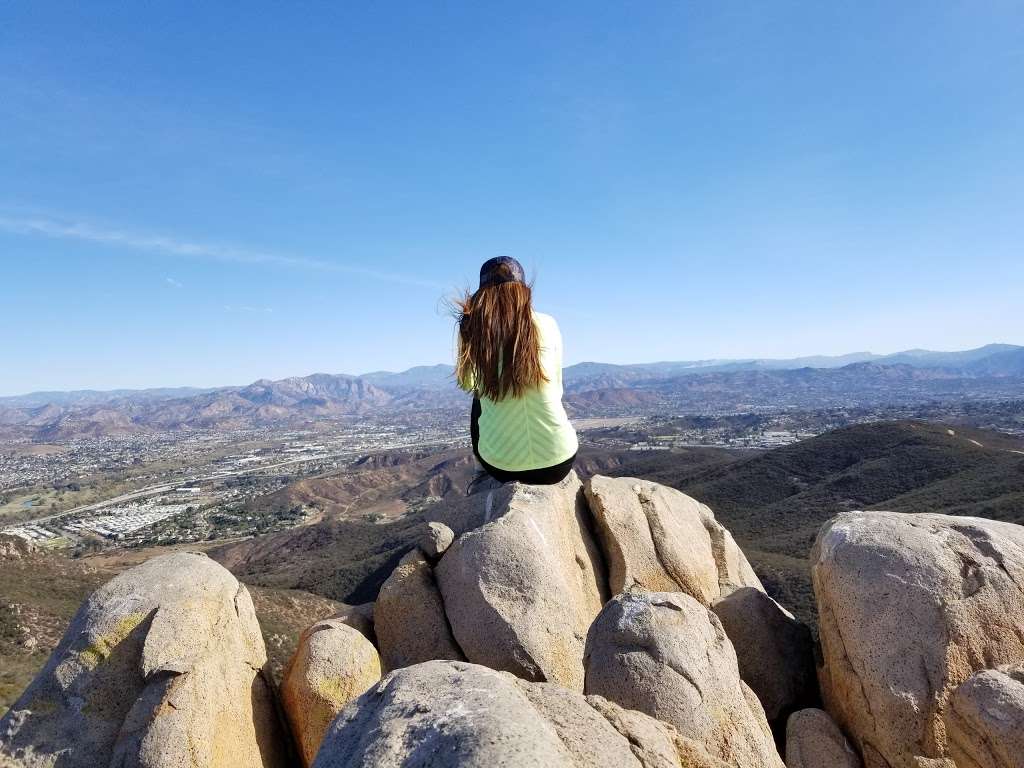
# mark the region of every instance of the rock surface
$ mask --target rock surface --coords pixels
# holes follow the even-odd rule
[[[982,669],[1024,661],[1024,527],[976,518],[880,512],[852,512],[839,515],[821,529],[812,554],[812,578],[819,608],[823,665],[820,677],[825,706],[851,738],[869,768],[912,768],[951,757],[942,715],[955,688]]]
[[[328,727],[344,706],[377,683],[381,676],[381,662],[375,647],[361,632],[346,622],[347,617],[322,620],[307,629],[300,638],[297,650],[285,671],[280,690],[282,704],[301,758],[305,766],[311,764]]]
[[[217,768],[285,766],[286,737],[280,728],[270,689],[261,672],[267,656],[249,594],[227,570],[204,556],[177,553],[158,557],[121,574],[93,593],[78,611],[64,637],[42,671],[0,722],[0,751],[30,768],[58,766],[62,768],[199,765]]]
[[[381,588],[374,610],[374,626],[384,667],[391,670],[430,660],[465,660],[453,637],[445,612],[445,606],[437,586],[432,568],[420,549],[414,549],[405,555]]]
[[[431,562],[436,562],[450,546],[454,540],[454,531],[443,523],[437,522],[428,522],[423,533],[418,542],[418,547]]]
[[[740,680],[735,652],[716,615],[686,593],[625,593],[609,601],[591,628],[586,645],[586,693],[600,695],[626,708],[636,710],[673,725],[680,734],[702,746],[709,754],[736,768],[779,768],[783,765],[757,697]]]
[[[561,484],[549,486],[512,485],[511,491],[502,495],[503,503],[486,512],[484,525],[461,535],[443,555],[435,571],[453,634],[468,661],[515,674],[527,680],[557,682],[576,691],[583,688],[583,648],[589,624],[601,609],[606,590],[602,558],[588,530],[589,515],[582,501],[581,483],[573,472]]]
[[[755,588],[743,587],[715,602],[712,609],[720,620],[736,652],[741,679],[756,693],[770,723],[783,718],[797,709],[815,704],[818,698],[816,674],[813,655],[813,642],[810,630],[766,594]]]
[[[639,712],[625,709],[600,696],[591,695],[585,697],[587,702],[605,718],[620,733],[629,739],[632,750],[643,766],[674,766],[678,762],[682,768],[728,768],[728,764],[712,756],[698,743],[682,736],[670,725]]]
[[[944,716],[949,740],[949,752],[959,768],[1024,768],[1024,663],[979,672],[969,678],[954,691]]]
[[[729,532],[717,522],[709,508],[675,489],[635,478],[594,476],[587,481],[585,491],[608,565],[610,590],[612,594],[635,590],[651,592],[685,592],[707,606],[740,587],[753,587],[764,591],[761,583]]]
[[[350,626],[358,631],[373,644],[377,644],[374,627],[374,612],[375,604],[371,602],[355,605],[341,604],[337,612],[329,618]]]
[[[861,768],[861,761],[831,717],[821,709],[809,708],[793,713],[788,720],[786,730],[786,768]]]
[[[542,768],[718,768],[714,762],[681,762],[672,728],[636,712],[627,712],[597,697],[585,697],[554,684],[532,683],[472,663],[435,661],[397,670],[346,708],[330,728],[313,768],[457,768]]]
[[[300,757],[278,720],[265,671],[266,654],[248,591],[220,566],[202,556],[179,553],[156,558],[115,578],[88,598],[43,671],[0,723],[0,760],[27,767],[274,768],[288,764],[334,766],[545,766],[583,768],[783,768],[765,713],[786,731],[788,768],[1024,768],[1024,527],[973,518],[887,513],[843,513],[824,526],[812,551],[812,574],[821,620],[820,682],[826,710],[808,709],[816,694],[810,633],[765,593],[738,546],[705,506],[669,488],[639,480],[593,477],[585,487],[572,475],[556,487],[509,484],[446,504],[386,580],[376,603],[350,607],[306,629],[286,670],[279,693]],[[4,556],[12,566],[38,557],[7,542]]]

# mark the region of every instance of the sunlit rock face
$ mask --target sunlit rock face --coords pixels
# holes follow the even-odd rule
[[[694,598],[684,593],[632,593],[622,594],[609,601],[589,631],[586,654],[586,693],[603,696],[627,709],[637,710],[670,724],[681,734],[704,746],[710,754],[728,764],[746,768],[783,768],[762,707],[754,694],[740,678],[736,654],[717,616]]]
[[[583,649],[588,627],[601,609],[607,590],[603,559],[590,531],[590,521],[580,481],[573,472],[560,485],[532,486],[517,484],[484,514],[483,524],[460,535],[442,556],[436,568],[437,580],[455,640],[469,661],[513,673],[527,680],[554,682],[575,690],[583,690]],[[477,501],[486,508],[489,502],[485,495]]]
[[[222,768],[268,768],[286,765],[288,741],[280,728],[271,690],[262,673],[267,655],[248,591],[226,570],[205,556],[178,553],[157,557],[116,577],[91,595],[76,614],[62,640],[39,675],[0,722],[0,749],[26,767],[91,768],[98,765],[138,766],[201,765]]]
[[[378,682],[381,676],[381,661],[375,647],[360,630],[347,623],[348,616],[324,619],[309,627],[300,637],[297,649],[284,673],[281,685],[281,702],[303,763],[308,766],[314,759],[324,735],[331,723],[344,706]]]
[[[851,512],[838,515],[822,528],[811,555],[813,584],[819,608],[823,666],[819,672],[825,706],[861,753],[867,768],[918,768],[921,760],[939,760],[951,757],[950,735],[943,718],[954,692],[975,673],[1004,665],[1024,662],[1024,527],[977,518],[883,512]],[[967,698],[958,699],[968,709]]]

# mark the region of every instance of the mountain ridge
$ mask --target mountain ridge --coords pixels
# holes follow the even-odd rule
[[[823,358],[796,358],[786,361],[709,361],[624,365],[581,363],[563,369],[566,409],[573,418],[636,415],[670,412],[717,413],[764,409],[901,406],[933,402],[1019,398],[1024,390],[1024,346],[988,345],[977,349],[951,353],[914,350],[859,360],[866,352],[827,359],[824,367],[803,365]],[[455,385],[452,367],[440,364],[394,373],[379,371],[361,376],[319,373],[276,380],[260,379],[248,385],[200,390],[143,390],[139,397],[118,389],[108,401],[91,392],[43,402],[39,394],[0,399],[0,438],[47,440],[165,430],[253,428],[273,424],[305,425],[324,420],[384,415],[392,418],[427,412],[453,415],[467,408],[467,395]]]
[[[832,355],[813,355],[790,358],[752,358],[663,361],[623,364],[583,361],[563,368],[563,377],[566,382],[585,380],[612,371],[651,374],[666,378],[684,373],[705,373],[729,370],[757,369],[792,370],[803,368],[831,369],[861,362],[901,363],[917,367],[957,367],[956,362],[975,362],[999,355],[1002,361],[1024,360],[1024,346],[1001,343],[990,343],[977,348],[948,352],[919,349],[906,350],[886,355],[878,355],[867,351]],[[217,392],[242,390],[256,385],[317,377],[329,377],[364,380],[381,388],[400,388],[431,387],[453,381],[454,366],[444,363],[418,365],[398,372],[381,370],[357,374],[318,372],[304,376],[292,376],[276,380],[261,378],[247,385],[227,385],[211,387],[163,387],[105,390],[89,389],[67,390],[42,390],[16,395],[0,396],[0,407],[29,407],[36,405],[108,402],[121,399],[173,399]]]

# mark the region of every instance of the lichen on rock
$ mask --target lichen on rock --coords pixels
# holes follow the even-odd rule
[[[267,656],[248,592],[220,565],[201,555],[178,553],[156,557],[117,576],[87,598],[43,670],[0,722],[0,751],[27,768],[91,768],[96,765],[137,766],[203,765],[212,768],[268,768],[286,765],[287,741],[279,725],[271,689],[261,672]]]

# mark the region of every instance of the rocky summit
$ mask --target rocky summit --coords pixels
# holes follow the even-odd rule
[[[519,766],[601,768],[1023,768],[1024,752],[1024,527],[974,518],[882,512],[844,512],[824,525],[809,556],[821,628],[818,639],[765,590],[736,541],[706,505],[669,487],[637,479],[595,476],[583,483],[573,474],[557,486],[506,485],[451,502],[425,527],[417,545],[398,560],[374,604],[350,606],[306,629],[278,687],[271,683],[262,636],[247,588],[206,556],[182,553],[159,556],[117,576],[86,599],[41,673],[0,722],[0,765],[52,768],[284,768],[425,768]]]

